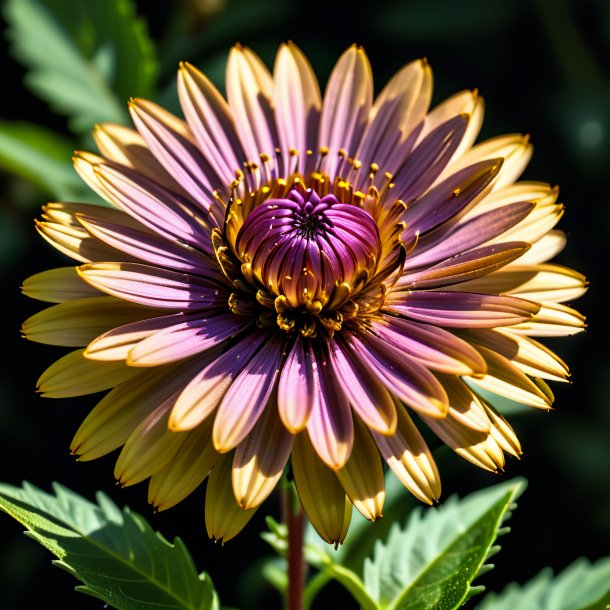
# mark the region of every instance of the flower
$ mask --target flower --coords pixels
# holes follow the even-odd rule
[[[149,500],[159,511],[179,503],[208,477],[205,518],[210,537],[225,541],[237,534],[275,487],[289,460],[302,506],[322,538],[337,545],[345,538],[353,505],[371,521],[381,516],[384,496],[383,460],[414,496],[431,505],[440,497],[439,473],[419,428],[428,427],[456,453],[486,470],[502,470],[505,452],[519,457],[521,449],[514,432],[488,399],[495,394],[546,410],[554,398],[545,380],[567,380],[568,366],[534,337],[569,335],[584,329],[584,317],[564,304],[585,292],[585,278],[571,269],[547,262],[563,248],[566,235],[554,228],[562,213],[557,189],[540,182],[516,182],[532,154],[527,136],[507,135],[474,145],[483,119],[483,102],[477,92],[462,91],[431,110],[432,72],[425,59],[412,62],[399,71],[373,101],[372,73],[364,51],[354,45],[342,55],[332,72],[323,99],[309,62],[293,43],[280,47],[272,74],[251,50],[238,46],[229,53],[226,100],[200,71],[186,63],[179,66],[178,87],[185,122],[145,99],[129,102],[135,130],[113,124],[98,125],[93,133],[101,155],[77,152],[74,165],[84,180],[113,207],[68,203],[48,203],[37,229],[54,247],[83,264],[39,273],[24,282],[26,295],[57,304],[26,320],[22,331],[30,340],[78,348],[44,371],[38,389],[48,397],[78,396],[110,389],[77,430],[70,449],[83,462],[121,448],[114,473],[122,486],[149,479]]]

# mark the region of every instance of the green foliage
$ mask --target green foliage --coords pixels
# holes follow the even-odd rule
[[[40,126],[26,122],[0,121],[0,167],[32,182],[48,194],[58,199],[82,199],[88,190],[71,165],[70,160],[75,144],[60,134]]]
[[[79,0],[8,0],[5,6],[5,16],[9,24],[8,34],[13,54],[30,69],[25,81],[37,95],[49,102],[54,110],[69,117],[71,128],[77,132],[88,132],[95,123],[101,121],[125,122],[126,116],[126,101],[131,96],[151,96],[157,67],[154,47],[147,34],[145,24],[137,17],[131,0],[94,0],[84,3]]]
[[[477,606],[477,610],[602,610],[610,606],[610,556],[591,565],[584,557],[576,561],[553,579],[552,571],[547,568],[522,587],[514,583],[510,585],[500,594],[490,594],[485,597],[482,603]]]
[[[415,510],[404,528],[394,524],[385,543],[377,541],[373,556],[364,561],[363,577],[340,562],[346,555],[309,540],[306,546],[305,554],[307,562],[321,572],[307,584],[305,593],[306,607],[310,607],[318,593],[329,580],[334,579],[346,588],[365,610],[452,610],[458,608],[474,594],[484,589],[470,586],[475,578],[493,567],[485,564],[486,560],[500,549],[493,545],[497,537],[509,530],[500,526],[509,516],[515,501],[524,488],[524,480],[515,480],[476,492],[464,499],[450,498],[439,509]],[[262,536],[278,553],[285,555],[287,550],[287,532],[285,526],[268,518],[269,531]]]
[[[218,600],[209,576],[204,573],[198,575],[191,557],[181,540],[176,539],[172,545],[158,533],[154,532],[144,518],[126,508],[122,511],[104,494],[97,494],[97,504],[92,503],[64,487],[54,484],[55,495],[49,494],[25,482],[23,489],[0,483],[0,508],[27,528],[27,534],[53,553],[59,559],[52,563],[66,570],[84,583],[78,590],[98,598],[119,610],[143,610],[154,606],[185,610],[218,610]]]

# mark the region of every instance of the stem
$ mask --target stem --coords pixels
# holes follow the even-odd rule
[[[303,610],[303,596],[305,576],[305,565],[303,552],[304,530],[305,521],[304,514],[295,492],[294,487],[286,485],[282,491],[282,506],[283,520],[288,529],[288,548],[287,552],[288,570],[288,587],[287,610]]]

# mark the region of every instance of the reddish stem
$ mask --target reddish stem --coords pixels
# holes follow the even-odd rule
[[[305,567],[303,551],[304,531],[305,520],[303,511],[294,498],[291,489],[284,489],[282,496],[282,510],[285,523],[288,529],[288,549],[287,553],[288,569],[288,584],[287,610],[303,610],[303,596],[305,576]]]

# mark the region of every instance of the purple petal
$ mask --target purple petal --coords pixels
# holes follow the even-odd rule
[[[358,335],[352,334],[346,336],[347,343],[354,350],[361,360],[369,366],[372,371],[391,393],[417,411],[433,417],[443,417],[447,410],[447,396],[442,386],[430,371],[413,358],[405,357],[405,353],[382,341],[367,331]]]
[[[396,426],[396,410],[392,398],[384,386],[351,352],[348,346],[343,342],[336,339],[330,343],[330,360],[334,376],[356,412],[368,427],[383,434],[393,434]]]
[[[458,328],[490,328],[500,326],[508,326],[531,320],[532,316],[537,313],[540,307],[537,303],[514,297],[461,292],[433,291],[418,291],[410,293],[401,300],[387,305],[385,309],[418,321],[444,326]]]
[[[130,301],[153,307],[188,309],[196,309],[209,308],[225,304],[227,296],[218,284],[206,278],[170,271],[157,267],[135,263],[93,263],[80,266],[78,270],[80,276],[91,285],[108,294]]]
[[[130,366],[156,366],[185,358],[218,346],[241,331],[251,323],[249,318],[229,313],[224,315],[219,315],[188,320],[163,329],[138,343],[129,353],[127,361]]]
[[[215,448],[220,452],[225,452],[234,448],[245,438],[255,425],[263,411],[275,387],[279,372],[278,368],[284,345],[284,338],[276,336],[267,341],[246,365],[242,371],[233,382],[224,396],[216,414],[212,435]]]
[[[278,387],[278,408],[280,417],[285,426],[291,433],[295,434],[305,428],[314,402],[317,396],[315,385],[314,369],[317,363],[310,344],[306,342],[298,335],[283,365]]]
[[[351,410],[347,399],[330,369],[329,363],[320,354],[317,358],[317,366],[314,370],[316,378],[317,398],[314,402],[307,426],[308,436],[318,456],[330,469],[337,470],[344,466],[350,456],[354,440],[354,426]]]
[[[381,321],[372,323],[371,328],[379,337],[410,356],[415,358],[423,365],[434,370],[456,375],[471,375],[485,372],[485,362],[478,352],[470,344],[447,331],[438,327],[406,320],[392,316],[384,315]]]

